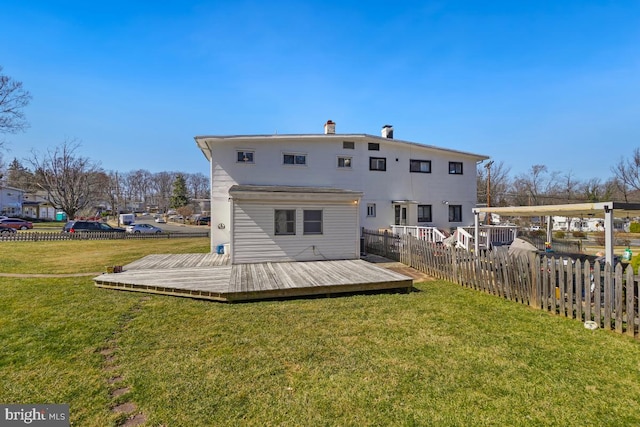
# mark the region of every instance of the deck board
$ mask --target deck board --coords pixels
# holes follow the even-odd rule
[[[312,295],[333,294],[374,290],[397,289],[410,289],[412,285],[412,278],[361,260],[291,262],[271,262],[230,265],[228,256],[213,254],[156,254],[148,256],[124,266],[122,273],[104,274],[93,279],[98,287],[209,299],[223,301],[237,301]]]

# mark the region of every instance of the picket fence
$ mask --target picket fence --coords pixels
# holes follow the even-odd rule
[[[209,237],[209,232],[169,233],[126,233],[104,232],[74,233],[48,232],[21,232],[0,235],[0,241],[28,241],[32,242],[43,241],[82,240],[95,240],[138,239],[169,239],[199,237]]]
[[[509,255],[507,247],[475,254],[471,252],[417,239],[408,235],[400,237],[387,232],[363,230],[365,251],[396,260],[434,277],[569,318],[582,322],[592,321],[601,328],[638,338],[639,311],[638,302],[640,277],[634,274],[633,268],[619,263],[614,267],[609,264],[567,257],[533,254]]]

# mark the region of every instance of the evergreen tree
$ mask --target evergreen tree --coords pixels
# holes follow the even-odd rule
[[[34,174],[19,161],[14,158],[7,168],[6,184],[9,186],[21,189],[28,192],[37,190],[37,188],[34,184]]]
[[[175,179],[173,183],[173,187],[170,202],[170,208],[177,209],[183,207],[189,204],[190,202],[187,189],[185,177],[181,174],[177,174]]]

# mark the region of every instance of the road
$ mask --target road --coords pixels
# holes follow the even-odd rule
[[[166,223],[156,223],[154,219],[150,214],[145,216],[137,216],[135,219],[135,223],[143,224],[144,223],[156,226],[156,227],[161,228],[164,232],[175,233],[204,232],[209,231],[209,226],[199,226],[182,224],[170,221]]]

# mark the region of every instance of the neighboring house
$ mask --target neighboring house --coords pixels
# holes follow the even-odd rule
[[[195,137],[197,144],[211,164],[211,248],[233,241],[233,235],[245,224],[232,222],[232,196],[229,189],[236,185],[306,187],[330,189],[361,193],[357,210],[358,222],[352,226],[370,229],[385,229],[393,225],[412,225],[431,226],[448,230],[460,226],[473,224],[474,220],[471,209],[476,206],[476,163],[486,160],[487,156],[393,139],[393,127],[383,127],[381,136],[365,134],[335,134],[335,123],[327,121],[324,134],[199,136]],[[275,205],[267,205],[273,217],[279,208]],[[270,225],[263,224],[273,235],[274,218]],[[337,224],[323,224],[324,233]]]
[[[575,231],[588,232],[604,232],[604,218],[584,218],[557,216],[552,216],[552,231],[567,231],[571,232]],[[614,218],[614,230],[623,232],[628,230],[630,221],[628,219]]]
[[[23,205],[23,213],[25,217],[53,220],[56,219],[56,208],[48,199],[46,191],[35,191],[37,192],[26,193],[24,194]]]
[[[24,191],[17,188],[6,186],[0,186],[0,215],[12,217],[23,215],[22,210]]]

